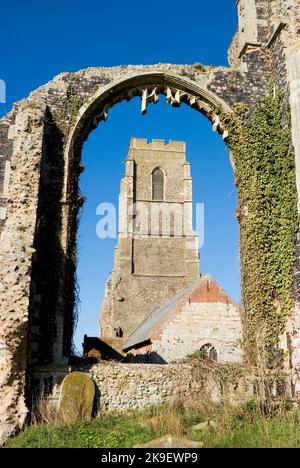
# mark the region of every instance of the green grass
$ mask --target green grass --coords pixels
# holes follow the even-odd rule
[[[282,418],[278,418],[271,420],[264,420],[260,418],[252,422],[248,421],[243,421],[236,425],[234,424],[228,430],[218,433],[218,430],[209,430],[196,438],[204,442],[204,447],[219,448],[293,448],[300,447],[300,433],[299,414],[295,419],[288,417]]]
[[[9,442],[8,447],[23,448],[29,447],[34,448],[70,448],[74,447],[83,448],[94,448],[131,447],[136,444],[148,441],[155,436],[155,432],[143,426],[136,415],[131,416],[107,417],[94,420],[90,422],[81,421],[73,424],[60,426],[42,425],[33,426],[27,428],[14,439]]]
[[[235,409],[231,408],[212,405],[208,408],[190,409],[177,404],[172,406],[165,406],[147,409],[143,411],[119,416],[104,416],[89,422],[82,421],[67,425],[39,425],[28,427],[21,433],[7,444],[7,448],[70,448],[74,447],[83,448],[124,448],[144,443],[152,439],[168,433],[204,442],[204,447],[221,448],[247,448],[256,447],[285,448],[300,447],[300,412],[296,409],[280,411],[272,417],[263,416],[257,409],[255,405],[249,404]],[[200,422],[211,418],[216,422],[217,427],[204,430],[195,431],[190,427]]]

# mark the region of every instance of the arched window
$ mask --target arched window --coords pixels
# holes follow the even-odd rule
[[[152,174],[152,199],[155,200],[163,200],[164,198],[164,175],[163,171],[159,168],[155,168]]]
[[[216,362],[218,361],[218,353],[216,349],[212,344],[208,343],[207,343],[200,348],[200,353],[204,355],[213,361]]]

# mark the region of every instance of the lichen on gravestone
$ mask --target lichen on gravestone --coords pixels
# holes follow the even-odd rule
[[[82,419],[91,420],[95,394],[95,385],[89,374],[77,371],[69,374],[64,378],[62,385],[59,401],[59,418],[65,422],[74,422]]]

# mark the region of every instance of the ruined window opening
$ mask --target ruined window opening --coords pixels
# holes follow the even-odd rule
[[[164,198],[164,176],[163,171],[159,168],[155,168],[152,174],[152,199],[155,200],[163,200]]]
[[[217,362],[218,362],[218,353],[217,349],[212,345],[213,344],[207,343],[200,348],[200,353],[212,360],[212,361]]]

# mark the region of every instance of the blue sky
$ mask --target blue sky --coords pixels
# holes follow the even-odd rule
[[[0,117],[9,111],[14,101],[24,98],[33,90],[63,71],[75,71],[91,66],[110,66],[124,64],[147,64],[163,62],[192,64],[196,62],[218,65],[227,65],[227,49],[237,26],[236,0],[195,0],[183,2],[166,0],[146,2],[134,0],[98,1],[87,0],[83,2],[66,0],[47,2],[33,1],[28,2],[14,1],[2,3],[0,36],[1,45],[0,79],[5,80],[7,89],[7,103],[0,105]],[[80,180],[81,189],[87,198],[80,226],[79,240],[79,261],[78,276],[80,288],[81,312],[75,338],[76,346],[80,349],[83,333],[93,336],[98,334],[98,318],[105,282],[113,266],[113,250],[116,240],[101,240],[96,237],[96,206],[103,201],[116,203],[130,136],[187,141],[187,158],[191,164],[194,202],[205,202],[205,243],[201,252],[201,270],[212,275],[234,299],[239,300],[238,228],[234,213],[236,205],[236,192],[227,150],[220,137],[212,133],[211,124],[198,113],[185,106],[179,109],[169,108],[161,95],[159,105],[151,105],[145,118],[140,115],[140,103],[137,98],[128,103],[122,103],[112,108],[107,123],[102,123],[90,136],[84,147],[82,156],[86,169]]]

